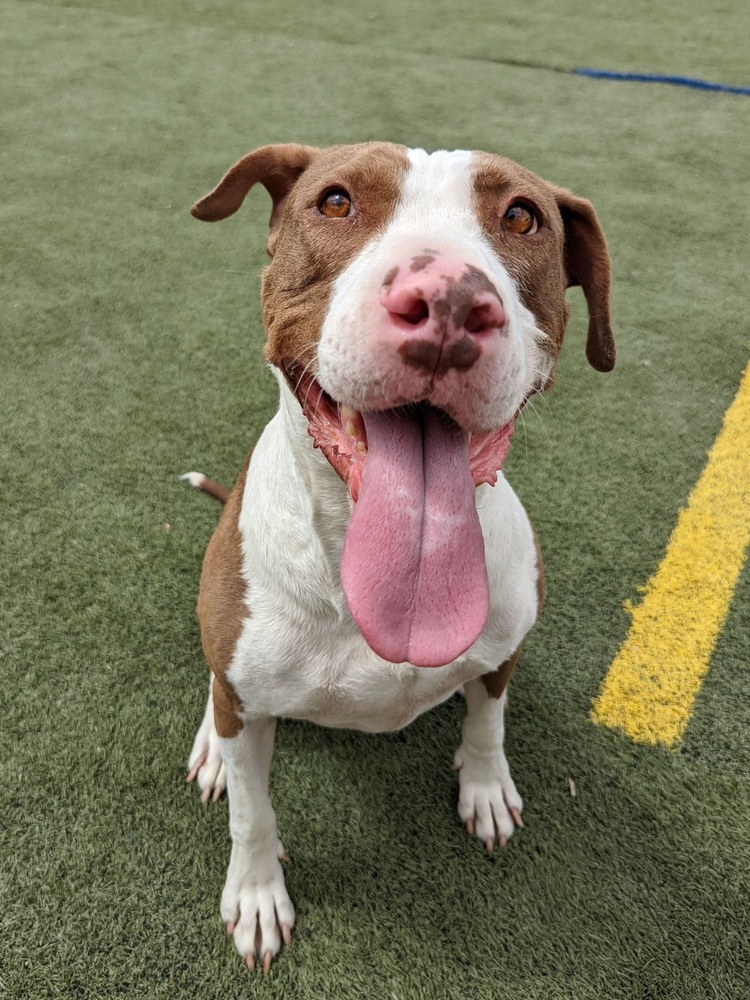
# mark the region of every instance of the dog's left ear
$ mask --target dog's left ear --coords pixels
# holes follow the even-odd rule
[[[565,229],[564,262],[567,278],[567,287],[580,286],[586,299],[589,315],[589,320],[586,355],[589,362],[596,370],[604,372],[609,371],[614,367],[616,354],[610,311],[610,259],[605,239],[592,206],[590,202],[558,188],[555,193]]]
[[[292,188],[300,176],[308,167],[317,152],[316,148],[295,144],[280,144],[261,147],[246,155],[231,167],[214,189],[194,204],[190,213],[197,219],[210,222],[222,220],[233,214],[239,209],[251,187],[258,182],[262,183],[272,198],[273,204],[266,247],[269,257],[273,254],[285,203]]]

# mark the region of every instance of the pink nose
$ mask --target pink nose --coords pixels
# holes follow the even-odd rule
[[[382,305],[400,327],[426,328],[431,321],[448,328],[447,332],[460,336],[464,333],[481,334],[504,326],[506,318],[499,295],[486,274],[474,266],[451,258],[423,255],[412,259],[409,264],[386,276],[380,299]]]
[[[381,291],[380,302],[389,315],[389,335],[406,362],[415,366],[435,370],[437,363],[444,370],[450,367],[467,368],[474,364],[487,342],[505,326],[506,318],[502,303],[497,291],[485,273],[472,265],[449,258],[425,254],[390,272],[386,277]]]

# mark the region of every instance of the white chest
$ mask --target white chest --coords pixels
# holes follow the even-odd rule
[[[369,649],[351,620],[322,614],[306,621],[296,612],[283,617],[269,605],[267,613],[255,613],[245,624],[229,676],[244,705],[257,713],[304,719],[324,726],[350,728],[373,732],[400,729],[420,714],[449,697],[467,681],[492,667],[481,655],[465,655],[450,665],[433,669],[387,663]]]

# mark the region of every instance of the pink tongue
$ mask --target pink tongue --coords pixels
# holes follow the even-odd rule
[[[412,414],[404,410],[364,413],[368,450],[359,494],[346,533],[341,565],[341,581],[351,613],[369,646],[390,662],[408,662],[425,668],[447,664],[471,646],[486,623],[489,596],[482,535],[475,504],[475,489],[469,467],[466,433],[430,409]]]

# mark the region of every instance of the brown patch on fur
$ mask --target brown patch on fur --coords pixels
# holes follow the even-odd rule
[[[589,313],[589,321],[586,351],[587,360],[596,370],[604,372],[612,370],[615,364],[616,353],[610,315],[610,292],[611,266],[605,238],[591,204],[561,189],[557,189],[557,201],[565,227],[565,266],[568,278],[568,287],[579,285],[583,290]]]
[[[214,720],[217,732],[220,737],[230,739],[237,735],[242,730],[243,724],[240,713],[243,709],[242,703],[231,685],[226,680],[215,677],[213,687]]]
[[[238,521],[247,470],[250,459],[249,454],[239,477],[231,492],[207,549],[203,565],[197,610],[204,654],[215,679],[213,688],[215,723],[220,736],[230,738],[242,729],[241,713],[243,706],[226,675],[245,619],[249,614],[245,603],[246,585],[241,573],[242,560],[241,539]]]
[[[522,647],[520,645],[517,650],[500,666],[495,671],[481,675],[481,680],[487,691],[488,696],[492,698],[500,698],[506,688],[520,656]]]
[[[534,315],[538,325],[551,339],[546,348],[555,359],[560,350],[569,313],[565,298],[565,288],[575,284],[582,285],[588,303],[590,318],[587,356],[591,364],[602,371],[614,364],[614,344],[609,317],[609,258],[603,236],[590,203],[550,184],[506,158],[485,153],[475,153],[474,197],[477,213],[486,235],[508,271],[515,279],[524,303]],[[519,198],[535,207],[540,223],[537,233],[526,236],[509,233],[501,228],[500,222],[507,207]]]
[[[368,143],[321,150],[290,192],[278,236],[277,252],[270,266],[263,271],[262,292],[264,316],[268,337],[265,353],[267,361],[278,366],[293,360],[306,364],[313,360],[330,299],[332,285],[343,270],[374,236],[385,228],[400,200],[403,178],[409,166],[405,148],[385,143]],[[332,186],[342,187],[351,195],[354,212],[342,220],[322,217],[316,209],[321,193]]]
[[[223,220],[239,209],[251,187],[259,182],[265,186],[273,201],[266,250],[271,257],[274,253],[277,233],[282,217],[287,197],[298,178],[317,154],[317,149],[297,144],[264,146],[249,153],[232,166],[214,189],[193,205],[190,213],[197,219],[210,222]]]
[[[198,487],[198,489],[214,498],[224,505],[227,501],[232,490],[212,480],[204,475],[202,480]]]

